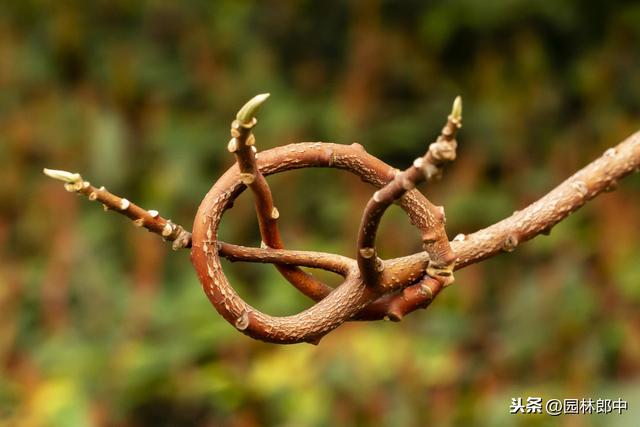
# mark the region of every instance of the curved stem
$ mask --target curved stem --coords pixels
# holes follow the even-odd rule
[[[417,158],[409,168],[402,172],[398,172],[393,179],[382,188],[375,192],[365,207],[359,227],[357,247],[357,261],[360,272],[366,284],[375,287],[380,287],[384,265],[378,256],[375,247],[376,236],[382,216],[391,204],[402,197],[408,191],[414,189],[417,184],[423,181],[431,182],[441,177],[444,164],[455,160],[457,144],[455,137],[457,131],[461,126],[461,120],[462,106],[460,96],[454,100],[452,111],[436,142],[431,144],[426,154],[422,157]],[[453,282],[452,273],[453,264],[448,263],[441,264],[435,260],[428,274],[447,278],[448,283]],[[437,219],[444,224],[445,220],[444,209],[440,208]]]
[[[511,252],[522,243],[542,234],[548,234],[553,227],[599,194],[615,189],[618,181],[631,173],[640,171],[640,130],[616,146],[605,151],[603,155],[586,166],[567,179],[541,198],[521,210],[515,212],[510,216],[488,227],[467,235],[462,235],[450,242],[456,256],[456,270],[494,256],[502,252]],[[418,272],[421,264],[428,261],[428,255],[418,252],[406,258],[401,269],[406,272]]]
[[[231,139],[228,145],[228,151],[235,155],[240,172],[239,180],[250,188],[254,196],[254,203],[260,231],[263,243],[269,247],[279,249],[284,247],[277,224],[280,214],[274,204],[272,194],[266,179],[257,166],[255,140],[252,130],[256,123],[255,112],[269,96],[269,94],[260,94],[248,101],[239,111],[231,126]],[[293,286],[312,299],[319,300],[330,292],[332,288],[293,265],[276,264],[275,266],[278,270]]]

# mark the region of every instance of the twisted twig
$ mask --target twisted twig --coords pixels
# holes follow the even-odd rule
[[[439,210],[416,190],[407,190],[424,175],[418,169],[424,170],[427,180],[438,175],[443,162],[455,154],[454,135],[460,120],[455,107],[442,134],[419,164],[401,173],[367,153],[357,144],[349,146],[324,143],[300,143],[262,152],[257,162],[252,150],[250,129],[255,123],[252,106],[241,109],[232,130],[230,151],[246,153],[237,155],[238,162],[220,178],[204,199],[196,216],[192,238],[183,228],[102,188],[96,189],[78,175],[62,171],[44,170],[48,175],[66,182],[67,190],[81,193],[132,219],[136,225],[143,226],[174,242],[174,248],[192,246],[192,259],[206,293],[217,310],[238,329],[255,338],[278,343],[314,342],[346,320],[355,319],[368,320],[384,318],[399,320],[409,312],[427,305],[450,280],[446,273],[465,266],[505,251],[511,251],[520,243],[547,231],[590,199],[614,186],[617,180],[640,168],[640,132],[633,135],[578,172],[535,203],[490,227],[448,242]],[[386,261],[376,261],[376,273],[369,278],[370,263],[361,264],[349,258],[331,254],[278,249],[279,237],[269,188],[258,183],[266,175],[303,167],[331,167],[347,170],[378,187],[383,187],[365,211],[361,231],[364,235],[359,249],[373,248],[377,224],[386,207],[396,199],[420,232],[425,244],[425,252]],[[262,313],[245,303],[235,292],[222,272],[218,256],[234,260],[274,263],[284,272],[285,277],[305,293],[320,302],[295,316],[273,317]],[[247,248],[217,241],[217,228],[224,212],[247,184],[253,190],[265,248]],[[320,268],[335,272],[345,277],[344,283],[334,290],[319,282],[305,282],[291,273],[296,266]]]
[[[228,151],[234,154],[241,173],[239,178],[241,182],[250,188],[254,196],[254,202],[261,235],[264,245],[271,248],[280,249],[284,247],[277,224],[280,214],[273,202],[272,193],[266,180],[256,165],[257,150],[255,144],[255,138],[252,131],[257,122],[255,114],[258,109],[270,95],[262,94],[256,96],[246,103],[238,112],[236,118],[231,125],[231,139],[228,144]],[[300,291],[314,300],[320,300],[330,292],[332,288],[293,265],[275,264],[278,271],[292,284]]]
[[[402,172],[398,172],[393,179],[382,188],[375,192],[365,207],[359,229],[357,259],[360,272],[366,284],[375,287],[379,286],[384,266],[375,249],[375,240],[380,221],[387,208],[422,181],[430,182],[440,178],[444,163],[455,160],[457,144],[455,137],[456,131],[461,127],[462,113],[461,97],[457,97],[454,102],[452,111],[436,142],[432,143],[424,156],[417,158],[409,168]],[[450,260],[432,260],[429,270],[429,275],[443,277],[449,285],[453,281],[452,271],[454,266]],[[437,214],[438,220],[444,224],[445,219],[444,208],[440,207]]]

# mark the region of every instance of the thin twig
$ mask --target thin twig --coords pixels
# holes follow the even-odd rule
[[[412,190],[419,183],[423,181],[431,182],[441,177],[443,165],[454,160],[456,156],[457,143],[454,136],[461,126],[462,114],[462,107],[461,98],[457,97],[453,104],[452,111],[436,142],[432,143],[424,156],[416,159],[411,167],[402,172],[397,173],[394,179],[382,188],[375,192],[365,207],[361,221],[358,236],[358,243],[357,260],[360,272],[366,284],[375,287],[379,287],[384,266],[375,249],[376,234],[382,217],[388,207],[395,201],[399,199],[408,191]],[[428,274],[435,276],[448,277],[451,283],[453,265],[441,266],[431,266]],[[439,219],[444,222],[444,210],[442,210]]]
[[[444,287],[444,281],[426,275],[417,283],[409,286],[399,291],[382,296],[368,305],[366,310],[362,311],[356,320],[376,320],[383,319],[397,322],[401,320],[408,314],[416,310],[426,308],[435,298]]]
[[[49,177],[65,182],[64,186],[67,191],[85,195],[90,200],[102,203],[104,210],[111,210],[126,216],[132,220],[134,225],[139,227],[143,227],[154,233],[159,235],[165,240],[173,242],[172,247],[175,250],[182,248],[187,248],[191,246],[191,233],[186,230],[181,226],[172,222],[159,215],[159,212],[155,210],[146,210],[124,198],[122,198],[110,192],[104,187],[96,188],[82,178],[81,174],[59,170],[45,169],[42,171]]]
[[[336,273],[344,277],[354,270],[355,264],[354,260],[350,258],[338,255],[311,251],[299,251],[282,249],[264,248],[256,248],[243,246],[222,242],[218,242],[218,251],[221,256],[232,262],[238,261],[266,263],[294,266],[317,268]]]
[[[128,199],[113,194],[104,187],[96,188],[82,178],[80,174],[60,170],[44,169],[44,173],[50,177],[65,182],[65,189],[70,192],[74,192],[87,196],[89,200],[101,202],[105,211],[113,211],[126,216],[131,219],[133,224],[138,227],[143,227],[160,236],[165,240],[174,242],[172,246],[174,250],[191,247],[191,234],[182,226],[160,216],[156,210],[146,210]],[[219,241],[218,246],[219,255],[233,262],[236,261],[270,263],[280,266],[317,268],[336,273],[345,277],[357,268],[355,260],[344,256],[310,251],[298,251],[265,247],[257,248],[236,245]],[[400,298],[400,296],[388,295],[393,298],[384,298],[385,303],[366,308],[355,320],[379,320],[394,315],[389,312],[394,298]],[[407,258],[398,258],[393,260],[386,261],[389,265],[388,271],[396,278],[402,278],[403,283],[414,279],[402,277],[403,270],[402,263],[407,263]],[[326,296],[334,289],[327,286],[325,290],[321,290],[314,296],[316,303]]]
[[[433,222],[434,206],[419,193],[404,188],[421,179],[429,180],[437,177],[444,162],[455,157],[455,132],[459,126],[460,111],[456,104],[442,134],[415,168],[424,170],[424,178],[414,177],[406,171],[394,177],[390,167],[357,147],[322,143],[305,143],[282,147],[261,153],[259,169],[254,155],[238,160],[238,167],[232,168],[220,178],[204,199],[194,222],[193,243],[189,232],[153,211],[147,211],[125,199],[112,194],[105,189],[93,187],[79,175],[63,171],[45,170],[47,175],[65,182],[67,191],[80,193],[133,220],[135,224],[173,241],[175,249],[192,245],[192,260],[206,293],[217,310],[239,330],[255,338],[280,343],[315,342],[346,320],[384,318],[399,320],[408,313],[429,304],[451,278],[444,273],[466,266],[504,251],[512,251],[521,243],[549,230],[593,197],[614,187],[617,181],[632,172],[640,170],[640,132],[633,135],[578,172],[535,203],[486,229],[453,240],[449,246],[442,222]],[[297,168],[314,166],[342,168],[356,174],[366,181],[383,188],[373,202],[382,206],[377,222],[388,205],[400,197],[400,204],[423,234],[427,251],[378,263],[378,286],[370,286],[359,272],[354,261],[337,255],[266,248],[246,248],[217,241],[217,229],[223,213],[240,193],[252,167],[254,180],[265,175]],[[294,316],[276,317],[266,315],[245,303],[229,284],[222,271],[219,257],[226,254],[229,259],[273,263],[282,268],[299,265],[330,270],[345,276],[344,283],[330,293],[322,287],[312,298],[321,300],[318,304]],[[236,123],[256,125],[253,117],[256,103],[239,111]],[[269,203],[257,209],[262,216],[268,213]],[[358,248],[374,248],[376,225],[373,229],[371,245]],[[245,160],[254,162],[247,168],[241,165]],[[305,293],[318,284],[312,281]],[[434,236],[428,243],[425,237]]]
[[[258,109],[268,98],[269,94],[256,95],[240,109],[231,125],[231,139],[228,145],[228,151],[235,155],[240,172],[240,181],[252,190],[254,197],[254,203],[263,244],[268,247],[276,249],[284,249],[277,223],[280,213],[273,203],[272,193],[266,180],[258,168],[256,162],[257,150],[255,144],[255,138],[252,131],[257,122],[255,114]],[[276,264],[278,271],[293,285],[303,293],[314,300],[319,300],[328,294],[332,288],[295,266]]]

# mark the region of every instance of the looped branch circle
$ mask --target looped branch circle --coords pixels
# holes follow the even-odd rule
[[[554,226],[597,195],[615,188],[616,182],[631,173],[640,171],[640,132],[635,133],[586,166],[535,202],[500,221],[474,233],[460,234],[449,243],[444,227],[445,222],[444,209],[433,205],[413,187],[419,182],[436,180],[441,176],[443,164],[456,158],[456,131],[461,125],[462,102],[457,98],[440,135],[424,156],[416,159],[408,169],[400,171],[366,153],[360,144],[298,143],[261,152],[258,160],[252,128],[257,124],[255,113],[269,95],[263,94],[255,97],[241,108],[232,124],[228,150],[236,156],[236,163],[215,183],[202,202],[194,221],[193,234],[153,210],[147,210],[101,187],[94,187],[79,174],[60,170],[44,169],[45,175],[65,183],[65,190],[87,196],[89,200],[101,203],[105,210],[117,212],[129,218],[135,226],[144,228],[172,242],[173,249],[192,248],[191,258],[205,292],[219,313],[239,330],[254,338],[275,343],[318,342],[320,338],[347,320],[399,320],[408,313],[427,306],[442,288],[453,282],[453,271],[503,252],[510,252],[522,243],[540,234],[548,234]],[[281,215],[274,203],[265,175],[306,167],[328,167],[346,170],[378,188],[365,207],[360,224],[355,259],[333,254],[285,250],[276,224]],[[242,300],[231,286],[222,271],[220,256],[232,261],[273,263],[287,281],[317,303],[295,316],[275,317],[262,313]],[[403,257],[384,261],[377,256],[375,246],[377,228],[384,212],[394,201],[404,209],[413,225],[420,231],[424,251]],[[217,241],[217,231],[224,212],[231,207],[233,200],[248,186],[253,193],[264,248],[250,248]],[[298,267],[319,268],[341,274],[345,281],[334,290]]]
[[[344,282],[309,309],[293,316],[277,317],[267,315],[246,303],[235,291],[222,271],[219,255],[221,246],[217,240],[218,228],[224,213],[246,187],[242,182],[241,171],[236,163],[215,183],[202,202],[195,217],[192,239],[192,260],[206,294],[218,312],[239,330],[254,338],[270,342],[284,343],[315,342],[325,334],[356,315],[371,304],[372,310],[364,315],[364,319],[376,318],[384,309],[400,318],[403,314],[402,300],[406,304],[427,303],[441,290],[442,282],[429,277],[417,284],[426,275],[428,259],[416,275],[415,263],[411,268],[400,262],[387,261],[386,275],[380,288],[365,285],[354,260],[342,257],[333,260],[343,264]],[[326,143],[298,143],[261,152],[258,161],[259,172],[266,175],[307,167],[327,167],[343,169],[357,175],[364,181],[380,187],[395,177],[395,169],[367,153],[357,144],[351,146]],[[436,257],[442,245],[448,246],[448,241],[441,221],[436,221],[431,212],[437,210],[420,192],[413,190],[406,193],[400,204],[423,236],[429,236],[433,241],[429,244]],[[392,296],[380,297],[385,294],[411,285],[417,285],[396,299],[394,308],[389,306]]]

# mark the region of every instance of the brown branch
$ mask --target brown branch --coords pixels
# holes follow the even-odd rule
[[[406,268],[390,269],[399,273],[396,278],[390,277],[391,282],[377,289],[365,286],[359,274],[348,274],[342,284],[314,306],[294,316],[274,317],[263,313],[243,301],[230,285],[221,268],[215,236],[223,214],[245,187],[239,181],[240,170],[236,165],[226,172],[216,183],[205,197],[194,220],[192,260],[205,292],[220,314],[242,332],[255,338],[277,343],[314,342],[345,321],[353,318],[383,293],[401,289],[414,283],[425,275],[425,266],[417,274]],[[334,167],[344,169],[359,176],[364,180],[380,187],[394,177],[395,170],[355,145],[348,146],[324,143],[303,143],[273,149],[261,153],[258,162],[260,173],[267,174],[304,167]],[[433,259],[445,259],[453,261],[454,257],[441,221],[436,221],[433,212],[436,208],[416,190],[407,193],[400,201],[400,206],[407,211],[412,223],[417,226],[423,236],[428,235],[436,236],[427,248],[433,252]]]
[[[618,181],[633,172],[640,171],[640,131],[632,135],[616,146],[605,151],[603,155],[580,170],[538,200],[508,217],[488,227],[468,235],[461,235],[452,241],[451,245],[456,255],[456,270],[478,262],[504,252],[511,252],[522,243],[542,234],[548,234],[554,226],[599,194],[614,189]],[[407,271],[419,272],[419,264],[429,261],[426,254],[419,253],[407,257],[403,264]]]
[[[174,250],[191,247],[191,233],[185,230],[182,226],[160,216],[158,212],[153,210],[148,211],[127,199],[116,195],[110,192],[104,187],[96,188],[82,178],[81,174],[58,170],[44,169],[45,174],[55,179],[65,182],[65,187],[67,191],[85,195],[92,201],[98,201],[102,203],[105,211],[113,211],[126,216],[131,219],[133,224],[139,227],[143,227],[169,241],[173,242],[172,246]],[[231,261],[240,261],[270,263],[276,264],[281,266],[318,268],[337,273],[344,277],[357,269],[354,259],[338,255],[307,251],[294,251],[282,249],[264,248],[252,248],[218,241],[218,248],[220,255]],[[379,304],[370,311],[368,307],[364,309],[357,319],[380,320],[390,315],[388,306],[391,299],[386,297],[385,304]],[[407,261],[403,258],[387,261],[390,267],[386,270],[396,277],[402,277],[394,271],[405,270],[397,266]],[[326,289],[322,289],[313,295],[316,302],[328,295],[334,289],[326,285]]]
[[[277,224],[280,214],[273,202],[272,193],[266,180],[256,165],[256,157],[257,153],[254,136],[252,130],[256,123],[255,113],[269,96],[269,94],[262,94],[254,97],[241,108],[231,126],[231,139],[228,145],[228,151],[234,154],[240,171],[239,179],[242,183],[250,188],[254,196],[254,202],[262,240],[265,245],[271,248],[280,249],[284,248]],[[316,301],[321,299],[333,289],[295,266],[290,265],[276,264],[278,271],[293,285],[304,294]]]
[[[131,219],[134,225],[139,227],[143,227],[152,232],[159,235],[165,240],[173,242],[172,247],[174,250],[191,247],[191,233],[187,231],[181,226],[172,222],[168,219],[163,218],[156,210],[146,210],[124,198],[122,198],[110,192],[104,187],[96,188],[82,178],[81,174],[64,171],[48,169],[44,168],[43,172],[50,177],[65,182],[65,189],[70,192],[74,192],[87,196],[90,201],[96,201],[101,202],[105,211],[112,210],[125,216]]]
[[[503,252],[511,252],[520,244],[540,234],[548,234],[554,226],[599,194],[615,189],[618,181],[633,172],[640,171],[640,132],[636,132],[616,146],[606,150],[603,155],[577,172],[534,203],[495,224],[452,242],[457,259],[455,268],[461,268]]]
[[[384,264],[377,255],[375,248],[376,235],[382,217],[389,206],[422,181],[431,182],[441,177],[444,164],[455,160],[457,144],[455,137],[457,130],[461,127],[462,113],[461,97],[457,97],[454,101],[452,111],[436,142],[432,143],[424,156],[416,159],[411,167],[402,172],[398,172],[393,179],[382,188],[375,192],[365,207],[359,227],[357,259],[359,270],[366,284],[375,287],[380,286]],[[448,283],[453,282],[453,263],[442,264],[439,259],[431,263],[429,274],[433,276],[437,275],[446,278]],[[445,219],[444,209],[440,208],[437,218],[444,224]]]
[[[353,272],[355,265],[354,261],[350,258],[338,255],[319,252],[307,251],[301,251],[267,248],[255,248],[236,245],[223,242],[218,242],[218,251],[221,256],[232,262],[240,261],[277,264],[281,265],[317,268],[336,273],[344,277]]]
[[[251,248],[222,242],[218,242],[219,255],[232,262],[237,261],[267,263],[274,263],[324,269],[341,275],[345,277],[349,274],[353,274],[357,267],[355,260],[339,255],[316,252],[265,248]],[[446,286],[447,282],[442,280],[438,281],[433,279],[428,276],[424,276],[421,282],[406,288],[401,292],[390,293],[379,298],[368,305],[352,319],[355,320],[388,320],[399,321],[407,314],[419,308],[426,308],[443,286],[435,287],[434,283],[438,283]],[[385,261],[384,275],[383,282],[387,284],[385,291],[391,291],[416,281],[429,264],[416,255],[407,257],[397,258]],[[410,264],[422,267],[416,271],[407,268]],[[431,292],[424,287],[429,285]]]
[[[47,175],[66,182],[67,190],[83,194],[132,219],[138,225],[174,241],[174,248],[192,246],[192,260],[206,294],[220,314],[242,332],[257,339],[278,343],[315,342],[346,320],[386,318],[397,321],[413,310],[427,306],[449,281],[450,276],[440,274],[466,266],[504,251],[512,251],[521,243],[549,230],[588,200],[613,187],[618,180],[640,167],[640,132],[633,135],[578,172],[535,203],[486,229],[448,241],[439,209],[418,192],[406,189],[422,178],[406,171],[401,173],[365,152],[360,145],[347,146],[325,143],[301,143],[264,151],[257,162],[250,142],[256,102],[240,110],[232,128],[231,151],[243,150],[236,164],[220,178],[205,197],[195,218],[192,242],[187,230],[165,219],[101,188],[94,188],[79,175],[61,171],[44,170]],[[382,213],[370,215],[377,222],[388,205],[396,199],[422,235],[426,251],[382,262],[376,286],[370,286],[354,260],[336,255],[313,252],[290,251],[279,248],[246,248],[217,241],[217,230],[223,214],[247,185],[254,191],[259,219],[266,247],[279,238],[273,204],[268,186],[260,187],[256,183],[266,175],[303,167],[332,167],[347,170],[383,190],[374,199]],[[220,255],[235,260],[274,263],[280,269],[295,269],[305,275],[296,266],[322,268],[344,275],[345,281],[334,290],[319,282],[298,282],[299,276],[282,273],[290,281],[319,302],[307,310],[293,316],[275,317],[264,314],[244,302],[227,281],[220,264]],[[427,180],[438,176],[443,162],[452,158],[455,150],[456,108],[440,137],[414,169],[422,169]],[[374,248],[377,225],[373,224],[372,232],[364,232],[372,242],[358,249]]]
[[[426,275],[417,283],[409,286],[397,292],[385,295],[372,302],[358,317],[357,320],[377,320],[381,319],[394,321],[396,322],[401,320],[408,314],[418,309],[425,308],[434,300],[437,295],[444,287],[444,281],[432,278],[431,276]]]
[[[370,287],[364,286],[361,278],[348,276],[344,283],[326,298],[305,312],[284,318],[275,318],[264,314],[242,301],[228,284],[212,251],[200,238],[207,230],[215,229],[224,211],[241,190],[235,183],[238,172],[232,168],[216,183],[203,202],[197,217],[205,217],[205,222],[195,221],[192,259],[206,293],[218,311],[240,330],[253,337],[267,341],[285,343],[305,341],[313,342],[366,306],[370,306],[372,311],[379,306],[387,312],[394,313],[390,296],[371,305],[378,296]],[[494,226],[468,236],[465,240],[452,242],[458,262],[457,268],[512,248],[515,243],[545,230],[590,198],[603,191],[615,181],[640,166],[640,136],[636,134],[584,169],[541,200],[512,217]],[[389,169],[382,167],[377,159],[372,159],[358,147],[316,143],[304,143],[272,149],[262,153],[259,162],[261,173],[268,174],[304,167],[338,167],[357,174],[366,181],[381,185],[390,174]],[[424,265],[430,261],[429,254],[419,253],[396,260],[394,267],[385,266],[388,272],[412,279],[424,277]],[[400,201],[404,208],[415,205],[404,203],[407,199],[423,198],[416,210],[408,209],[413,222],[418,218],[427,218],[427,200],[413,192],[409,192]],[[419,307],[429,300],[429,292],[419,292],[417,287],[405,292],[407,312],[414,307]],[[413,285],[402,281],[393,282],[390,275],[382,284],[386,292]],[[577,177],[584,185],[576,183]]]

